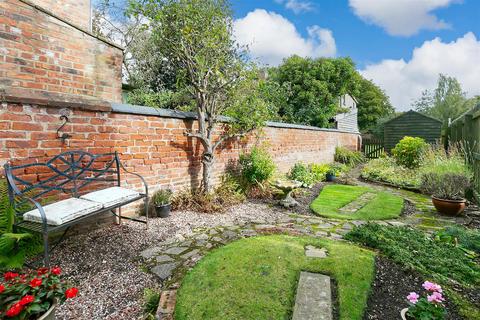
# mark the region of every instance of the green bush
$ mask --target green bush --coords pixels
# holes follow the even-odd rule
[[[381,251],[385,255],[398,263],[444,282],[449,282],[448,278],[467,286],[473,286],[480,285],[480,266],[466,256],[464,251],[457,247],[453,247],[446,243],[436,241],[419,230],[407,227],[400,227],[384,226],[376,224],[367,224],[355,228],[345,236],[346,239]]]
[[[347,148],[343,147],[336,147],[335,151],[334,160],[337,162],[351,166],[355,166],[363,162],[364,162],[364,158],[361,152],[355,151],[353,151]]]
[[[471,168],[465,162],[462,152],[456,148],[450,148],[448,155],[442,146],[436,146],[434,145],[427,148],[424,154],[422,165],[418,168],[409,168],[400,165],[392,158],[387,156],[369,161],[362,170],[361,176],[365,179],[371,181],[388,183],[397,187],[405,188],[420,189],[421,180],[422,176],[429,173],[450,174],[459,174],[467,176],[470,180],[472,176]]]
[[[480,231],[475,229],[468,229],[458,225],[453,225],[447,227],[443,230],[436,232],[434,236],[436,240],[447,242],[453,244],[458,245],[468,250],[475,252],[476,254],[480,254]]]
[[[288,178],[297,181],[302,182],[304,186],[309,187],[313,185],[317,182],[318,177],[314,174],[309,166],[303,163],[299,162],[294,165],[288,174]]]
[[[170,109],[176,109],[184,111],[193,111],[194,107],[193,100],[190,95],[186,90],[174,91],[167,90],[158,92],[154,92],[150,90],[146,89],[136,89],[128,93],[127,98],[127,103],[135,105],[146,106],[157,108]]]
[[[425,153],[427,149],[428,145],[422,138],[416,137],[412,137],[406,136],[398,143],[392,151],[392,153],[398,164],[399,164],[408,168],[416,168],[420,166],[422,162]]]
[[[241,175],[248,183],[253,185],[258,184],[262,184],[266,181],[272,177],[275,170],[275,165],[272,158],[268,152],[264,149],[259,147],[253,147],[250,153],[242,154],[240,157],[239,162],[241,170]]]
[[[326,175],[329,171],[331,167],[329,164],[311,164],[310,167],[310,169],[312,173],[315,177],[315,180],[318,182],[323,181],[326,179]]]

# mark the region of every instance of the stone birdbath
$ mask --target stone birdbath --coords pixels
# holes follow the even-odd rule
[[[287,180],[277,180],[271,183],[271,185],[283,192],[283,196],[281,200],[280,199],[279,204],[286,208],[290,208],[294,207],[298,205],[298,202],[292,197],[291,193],[296,189],[301,187],[302,183],[297,181]]]

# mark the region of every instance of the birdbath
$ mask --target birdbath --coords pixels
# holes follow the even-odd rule
[[[292,191],[302,186],[302,183],[297,181],[287,180],[277,180],[270,184],[276,188],[282,191],[283,192],[283,196],[281,200],[280,199],[279,204],[286,208],[290,208],[294,207],[298,205],[298,203],[291,195]]]

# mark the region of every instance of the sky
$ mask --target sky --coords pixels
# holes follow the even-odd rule
[[[468,97],[480,94],[480,0],[231,0],[234,13],[234,33],[238,42],[249,47],[251,58],[260,64],[274,66],[280,64],[283,59],[295,54],[306,57],[351,57],[360,73],[384,89],[397,111],[405,111],[412,108],[412,103],[421,96],[422,91],[435,89],[439,73],[457,77]],[[122,3],[127,0],[115,0]]]
[[[412,102],[420,97],[423,90],[434,90],[440,72],[457,78],[469,97],[480,94],[480,0],[276,0],[232,0],[235,17],[235,33],[239,42],[249,46],[252,58],[263,64],[278,65],[284,58],[294,54],[313,57],[351,57],[362,75],[371,80],[385,90],[395,108],[399,111],[412,109]]]

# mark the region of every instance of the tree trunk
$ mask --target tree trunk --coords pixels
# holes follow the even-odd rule
[[[211,148],[207,148],[209,149],[205,150],[202,156],[203,172],[203,191],[206,193],[210,193],[212,190],[211,173],[213,165],[213,153],[211,152]]]

